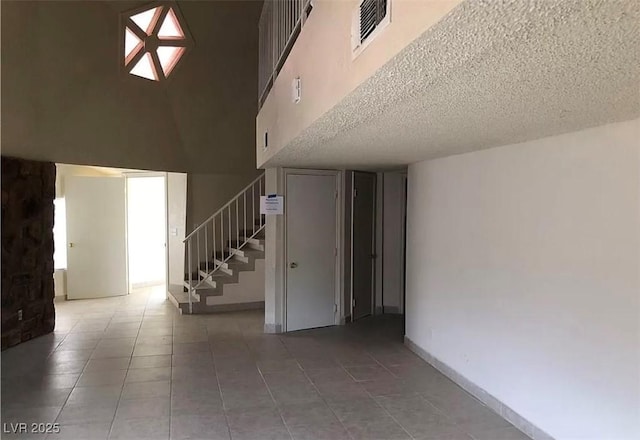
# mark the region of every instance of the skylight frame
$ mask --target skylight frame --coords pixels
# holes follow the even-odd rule
[[[120,13],[120,26],[119,63],[121,72],[125,77],[154,84],[166,82],[172,78],[181,64],[182,60],[193,47],[194,42],[182,13],[175,1],[157,1]],[[173,11],[179,30],[183,33],[184,38],[176,37],[158,37],[158,33],[170,11]],[[131,71],[148,52],[151,57],[156,79],[152,80],[132,74]],[[176,60],[170,62],[166,74],[158,56],[157,48],[162,46],[169,47],[177,47],[181,48]],[[130,17],[155,8],[160,8],[152,20],[152,24],[149,35],[145,29],[141,29]],[[136,37],[142,41],[142,47],[138,46],[125,58],[125,36],[128,28]]]

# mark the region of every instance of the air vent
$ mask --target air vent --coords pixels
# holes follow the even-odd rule
[[[374,39],[378,32],[380,30],[389,23],[389,0],[361,0],[353,16],[352,31],[352,48],[355,56],[362,51],[369,42]]]

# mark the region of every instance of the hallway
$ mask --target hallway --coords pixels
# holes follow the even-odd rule
[[[365,319],[353,325],[313,330],[284,335],[263,335],[263,311],[257,311],[183,317],[164,298],[164,288],[155,288],[125,297],[56,303],[56,332],[2,352],[2,438],[93,439],[256,439],[336,440],[348,439],[519,440],[526,437],[402,346],[402,321],[392,316]],[[60,423],[60,433],[47,435],[6,433],[17,422]]]

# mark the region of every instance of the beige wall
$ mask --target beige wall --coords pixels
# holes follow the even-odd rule
[[[352,59],[351,42],[351,26],[352,14],[358,5],[356,1],[317,0],[310,15],[257,118],[256,144],[257,152],[257,163],[260,167],[303,130],[339,102],[398,52],[448,13],[461,0],[391,0],[391,22],[357,58]],[[302,99],[297,105],[292,102],[292,80],[300,76],[302,85]],[[265,130],[269,133],[269,146],[267,150],[262,149]]]
[[[259,169],[251,172],[239,174],[206,174],[196,173],[188,175],[188,188],[187,229],[189,232],[206,220],[219,209],[228,202],[256,178],[260,173]]]
[[[2,1],[2,150],[5,155],[64,163],[179,172],[218,173],[247,173],[255,169],[255,117],[257,110],[257,24],[261,2],[249,1],[178,2],[196,44],[180,61],[167,84],[158,84],[121,73],[119,68],[120,14],[133,6],[129,1]]]
[[[640,320],[640,119],[528,142],[419,163],[409,166],[406,320],[407,337],[417,345],[556,439],[640,439]]]
[[[264,302],[265,298],[265,264],[264,259],[258,259],[254,261],[254,270],[242,272],[238,272],[238,283],[224,285],[224,294],[221,296],[215,296],[207,297],[206,302],[207,305],[214,305],[235,304]]]

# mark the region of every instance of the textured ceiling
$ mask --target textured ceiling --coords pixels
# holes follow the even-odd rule
[[[266,163],[264,167],[279,166],[374,168],[389,168],[428,159],[520,142],[607,123],[635,118],[640,114],[640,3],[636,0],[467,0],[411,44],[340,103],[319,119]]]
[[[65,163],[131,168],[208,173],[247,173],[255,170],[255,118],[257,111],[257,27],[262,1],[219,0],[201,1],[180,1],[178,4],[196,44],[181,60],[165,85],[134,78],[119,71],[120,13],[150,3],[146,1],[12,1],[2,0],[2,154]]]

